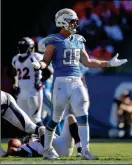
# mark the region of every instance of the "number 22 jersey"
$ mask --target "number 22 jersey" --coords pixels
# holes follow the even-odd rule
[[[21,56],[21,54],[17,54],[17,55],[13,57],[12,61],[12,65],[15,69],[17,73],[18,80],[18,84],[21,90],[21,92],[26,93],[24,94],[29,93],[35,94],[34,93],[36,92],[35,85],[35,84],[40,83],[42,82],[40,81],[42,77],[42,71],[40,70],[36,71],[33,67],[32,62],[37,61],[39,61],[43,59],[43,57],[40,53],[34,52],[33,52],[28,56],[27,57],[24,61],[22,61],[20,60]]]
[[[55,46],[55,51],[53,56],[52,63],[54,70],[54,77],[69,76],[73,76],[80,77],[81,75],[80,66],[79,68],[80,62],[80,58],[82,49],[84,48],[84,44],[85,40],[82,36],[77,34],[71,35],[67,38],[63,36],[59,33],[55,34],[52,34],[46,37],[44,41],[45,46],[51,44]]]

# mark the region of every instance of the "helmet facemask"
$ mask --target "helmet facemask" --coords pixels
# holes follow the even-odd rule
[[[77,21],[79,20],[69,20],[71,19],[67,20],[69,19],[66,20],[68,25],[69,26],[65,27],[63,28],[67,30],[72,34],[74,34],[78,31],[76,30],[78,26]]]

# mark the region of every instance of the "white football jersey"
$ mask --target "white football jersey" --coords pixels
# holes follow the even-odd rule
[[[32,65],[32,62],[37,61],[39,61],[43,59],[43,58],[42,54],[36,52],[32,52],[30,56],[23,62],[20,62],[19,57],[20,59],[20,54],[17,54],[17,55],[13,57],[12,61],[12,65],[16,70],[18,78],[18,84],[22,92],[23,91],[27,91],[31,92],[36,91],[35,86],[34,87],[35,83],[36,82],[42,78],[42,72],[41,70],[35,71]]]

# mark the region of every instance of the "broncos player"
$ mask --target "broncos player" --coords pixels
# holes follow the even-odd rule
[[[44,130],[44,126],[38,126],[32,122],[28,115],[18,106],[15,100],[10,94],[3,91],[1,91],[1,117],[3,118],[21,130],[30,134],[34,133],[37,134],[38,134],[38,133],[40,129],[40,128]]]
[[[118,54],[109,61],[102,61],[94,59],[90,59],[86,51],[84,46],[85,40],[81,35],[76,34],[77,22],[78,18],[76,13],[73,10],[65,8],[57,12],[55,16],[55,20],[56,26],[61,28],[59,33],[48,35],[45,44],[46,48],[43,59],[42,61],[32,63],[35,69],[44,69],[50,64],[51,60],[53,65],[54,71],[54,76],[55,82],[54,80],[53,99],[53,108],[54,108],[52,120],[48,124],[46,128],[45,137],[45,146],[43,156],[49,159],[57,159],[60,157],[52,146],[54,131],[57,125],[61,120],[63,115],[65,106],[68,100],[69,100],[78,122],[79,128],[79,133],[82,145],[82,159],[97,159],[97,157],[91,154],[89,150],[89,133],[88,114],[89,100],[84,85],[81,80],[81,75],[79,66],[80,62],[86,67],[96,68],[113,67],[119,66],[127,62],[127,59],[119,60],[118,58],[117,60]]]
[[[54,148],[58,151],[57,152],[61,157],[64,156],[68,157],[72,155],[74,147],[74,143],[75,144],[80,142],[80,139],[78,133],[78,126],[76,120],[74,116],[70,114],[71,115],[69,115],[65,117],[64,126],[60,136],[59,136],[55,134],[54,138],[53,143]],[[22,146],[21,143],[19,139],[18,140],[20,145],[17,145],[16,142],[13,141],[13,139],[8,142],[8,151],[7,149],[8,154],[14,156],[31,157],[36,157],[43,156],[43,149],[44,149],[42,145],[39,140],[39,138],[31,136],[32,137],[27,136],[23,141],[23,142]],[[81,149],[81,147],[75,147],[77,148],[77,152],[80,153]]]
[[[28,37],[23,37],[18,43],[18,48],[19,54],[13,57],[12,61],[12,65],[15,69],[16,71],[14,88],[17,89],[18,93],[17,100],[18,105],[24,110],[35,124],[39,125],[43,125],[41,118],[41,114],[43,101],[43,87],[41,79],[42,77],[42,71],[40,70],[35,70],[32,65],[32,62],[42,60],[43,56],[40,53],[34,52],[34,47],[35,45],[33,40]]]

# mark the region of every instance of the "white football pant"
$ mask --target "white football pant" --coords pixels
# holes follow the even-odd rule
[[[27,98],[24,98],[21,93],[18,95],[17,102],[18,104],[25,112],[35,124],[40,122],[42,121],[41,119],[41,115],[43,103],[43,89],[41,88],[37,93],[36,91],[36,95],[31,96]]]
[[[36,125],[37,124],[34,124],[28,116],[17,104],[15,100],[10,94],[6,94],[8,98],[7,97],[8,101],[9,105],[8,104],[9,108],[6,109],[2,114],[2,118],[3,118],[15,126],[23,131],[27,132],[28,133],[35,133]],[[9,131],[8,129],[7,131]]]
[[[82,81],[80,77],[76,77],[70,76],[68,77],[58,77],[55,79],[53,93],[53,120],[58,123],[59,122],[60,122],[63,116],[65,107],[68,101],[68,99],[72,107],[74,113],[76,117],[87,115],[88,115],[89,102],[89,98],[85,87],[84,86]]]

